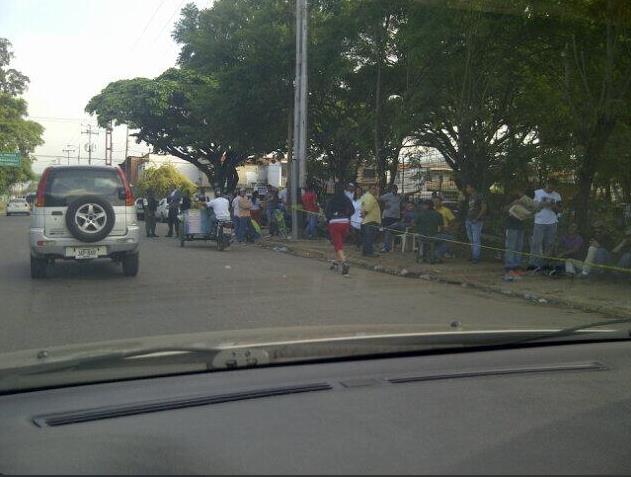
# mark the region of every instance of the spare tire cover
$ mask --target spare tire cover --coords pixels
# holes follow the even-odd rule
[[[65,217],[67,228],[72,235],[79,240],[85,242],[96,242],[107,237],[115,225],[115,214],[112,205],[107,200],[102,197],[91,195],[86,195],[73,200],[68,206]]]

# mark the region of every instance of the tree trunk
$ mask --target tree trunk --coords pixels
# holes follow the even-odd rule
[[[382,79],[382,71],[381,50],[377,62],[376,88],[375,93],[375,106],[374,137],[374,150],[376,165],[378,182],[380,190],[384,190],[386,182],[385,171],[385,163],[382,153],[382,137],[381,133],[382,129],[381,119],[382,111],[381,99]]]

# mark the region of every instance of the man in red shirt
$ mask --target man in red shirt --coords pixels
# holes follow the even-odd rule
[[[308,185],[303,192],[302,199],[303,208],[306,214],[306,224],[305,233],[309,239],[315,239],[316,235],[319,207],[317,203],[317,197],[312,186]]]

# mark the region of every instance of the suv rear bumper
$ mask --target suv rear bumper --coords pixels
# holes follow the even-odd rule
[[[65,238],[51,237],[44,236],[44,230],[40,228],[30,228],[30,241],[31,255],[40,258],[49,257],[65,259],[74,259],[66,256],[66,247],[106,247],[106,254],[99,255],[99,258],[105,258],[137,251],[139,244],[139,226],[129,226],[127,234],[123,236],[111,236],[97,242],[88,243],[80,241],[72,237]]]

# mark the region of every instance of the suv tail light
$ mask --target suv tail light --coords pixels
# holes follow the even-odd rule
[[[49,176],[51,168],[47,167],[43,172],[37,189],[35,205],[37,207],[44,207],[45,203],[45,194]]]
[[[135,200],[132,192],[128,182],[121,168],[117,168],[117,172],[123,184],[125,191],[125,206],[135,206]]]

